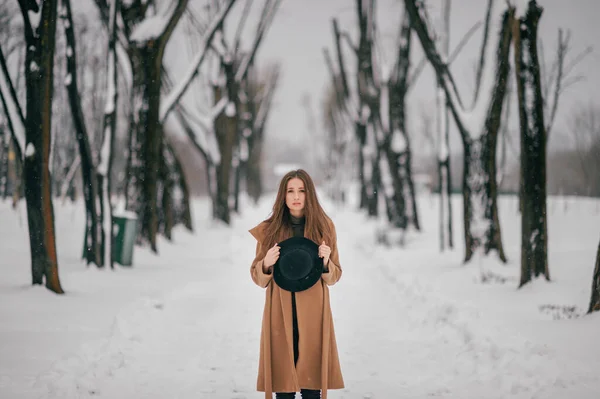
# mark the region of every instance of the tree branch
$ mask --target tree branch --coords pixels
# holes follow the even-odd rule
[[[0,96],[6,115],[9,128],[13,139],[15,143],[16,151],[19,159],[22,160],[25,149],[25,119],[13,84],[7,67],[6,61],[2,52],[1,43],[0,45]]]
[[[241,19],[238,25],[234,41],[234,55],[238,56],[237,55],[240,47],[241,35],[249,14],[250,14],[250,10],[252,6],[253,0],[247,0],[245,6],[243,10]]]
[[[189,87],[192,80],[197,75],[207,53],[207,50],[218,28],[229,12],[236,1],[237,0],[229,0],[228,4],[220,10],[213,20],[202,41],[199,52],[193,61],[182,79],[169,94],[161,104],[159,119],[162,124],[165,121],[166,117],[173,107],[180,99]]]
[[[250,65],[252,64],[258,48],[266,32],[271,25],[279,5],[281,4],[281,0],[274,0],[268,1],[265,4],[260,22],[250,54],[246,57],[245,57],[235,75],[235,80],[240,83],[246,76]]]
[[[478,21],[475,25],[469,29],[465,34],[448,58],[448,65],[451,65],[460,53],[469,40],[479,28],[482,23]],[[409,90],[414,85],[427,64],[427,57],[423,56],[416,67],[415,67],[407,85]]]
[[[345,98],[349,97],[350,93],[349,88],[343,55],[341,47],[341,42],[340,38],[341,36],[338,25],[337,19],[333,18],[332,22],[334,34],[339,71],[340,78],[342,86],[342,92]],[[326,59],[330,62],[328,53],[325,49],[325,55]],[[334,84],[336,84],[335,73],[333,79]],[[329,70],[333,71],[333,66],[331,65]]]
[[[487,45],[488,46],[491,15],[494,0],[488,0],[483,37],[481,47],[479,60],[476,71],[475,88],[474,98],[473,103],[476,103],[480,92],[482,76],[483,76],[483,71],[485,64],[485,57]]]
[[[445,93],[448,100],[448,104],[460,133],[462,136],[466,131],[461,115],[462,105],[454,81],[447,66],[442,60],[438,52],[427,24],[421,17],[423,5],[422,1],[418,0],[404,0],[406,10],[409,14],[412,27],[420,40],[424,51],[429,61],[435,70],[439,82]],[[463,140],[468,139],[463,136]]]

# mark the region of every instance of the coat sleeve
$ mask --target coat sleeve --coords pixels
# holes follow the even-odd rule
[[[342,270],[339,259],[339,255],[337,245],[337,236],[335,226],[331,223],[333,242],[329,244],[331,251],[329,262],[326,269],[322,275],[322,279],[324,280],[327,285],[332,286],[340,280],[342,274]]]
[[[272,274],[270,273],[268,274],[263,272],[263,266],[264,254],[262,249],[261,238],[259,234],[259,229],[257,228],[250,230],[250,232],[257,240],[255,258],[251,265],[250,272],[253,282],[262,288],[266,288],[272,279]]]

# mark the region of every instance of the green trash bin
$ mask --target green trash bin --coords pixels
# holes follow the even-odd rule
[[[123,212],[113,216],[112,222],[113,228],[113,232],[112,251],[113,261],[124,266],[131,266],[132,264],[133,253],[137,231],[137,216],[131,212]]]
[[[124,266],[131,266],[132,264],[133,253],[137,231],[137,216],[132,212],[119,212],[117,215],[113,215],[112,222],[112,253],[113,261]],[[86,231],[83,248],[82,259],[86,256],[87,231]]]

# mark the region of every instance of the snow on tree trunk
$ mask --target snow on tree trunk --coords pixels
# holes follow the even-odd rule
[[[405,205],[403,193],[404,193],[403,180],[399,178],[398,165],[398,154],[394,152],[388,147],[386,153],[380,159],[379,169],[381,174],[381,180],[387,212],[387,219],[391,228],[405,230],[407,226],[407,221]]]
[[[61,0],[61,7],[60,16],[63,21],[63,26],[65,31],[66,43],[67,77],[65,82],[69,99],[69,103],[79,149],[79,158],[81,162],[81,173],[83,181],[83,191],[85,203],[86,215],[85,237],[86,237],[84,257],[87,263],[94,263],[98,266],[103,265],[98,225],[98,211],[96,207],[96,200],[98,196],[98,190],[93,159],[89,142],[89,138],[79,93],[75,34],[73,24],[70,0]]]
[[[409,136],[406,125],[406,99],[409,87],[408,83],[410,66],[411,36],[410,19],[408,14],[404,12],[400,33],[400,37],[398,45],[398,56],[395,73],[390,82],[390,97],[389,104],[391,144],[391,150],[395,152],[398,163],[396,179],[402,180],[396,185],[403,190],[397,194],[398,200],[403,201],[407,221],[407,225],[412,224],[416,230],[420,231],[420,226],[412,170],[412,152]]]
[[[494,157],[496,145],[488,141],[496,139],[493,135],[485,134],[478,139],[465,143],[463,184],[465,237],[466,247],[465,262],[469,261],[479,247],[483,247],[486,254],[491,250],[496,250],[500,259],[506,263],[506,259],[502,244],[497,205],[497,189],[495,181],[496,174]]]
[[[592,286],[590,304],[588,311],[590,313],[596,311],[600,311],[600,241],[599,243],[596,258],[595,268],[593,273],[592,282]]]
[[[109,20],[109,30],[106,101],[104,109],[103,130],[103,138],[96,178],[97,182],[100,213],[99,216],[98,233],[101,238],[102,258],[102,265],[110,264],[110,268],[114,268],[112,245],[113,208],[111,203],[112,187],[111,175],[116,133],[118,92],[116,40],[116,18],[119,8],[119,0],[112,0],[110,7]]]
[[[373,51],[374,29],[373,0],[357,0],[356,6],[360,34],[357,55],[357,75],[356,73],[360,115],[357,128],[357,134],[359,139],[361,155],[361,168],[360,172],[364,186],[365,204],[369,216],[378,216],[379,160],[378,137],[375,137],[378,114],[379,92],[374,81],[373,68]]]
[[[56,293],[64,293],[59,280],[51,186],[51,180],[49,168],[50,161],[54,54],[57,13],[57,0],[43,0],[40,10],[30,9],[33,5],[38,6],[37,2],[27,4],[20,2],[25,28],[26,51],[25,66],[26,88],[27,93],[24,174],[30,244],[32,279],[33,284],[41,284],[45,281],[46,287]]]
[[[542,96],[539,62],[537,48],[537,33],[539,20],[543,11],[534,1],[530,1],[525,15],[513,20],[513,34],[515,38],[515,61],[520,123],[521,149],[522,208],[521,217],[521,270],[520,287],[542,274],[548,281],[550,279],[547,254],[546,175],[546,132],[544,120],[544,100]]]

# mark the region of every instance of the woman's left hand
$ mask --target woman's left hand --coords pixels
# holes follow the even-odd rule
[[[323,262],[324,266],[327,266],[328,264],[331,253],[331,249],[330,247],[326,245],[325,241],[324,240],[323,243],[319,246],[318,251],[318,253],[319,257],[323,258]]]

